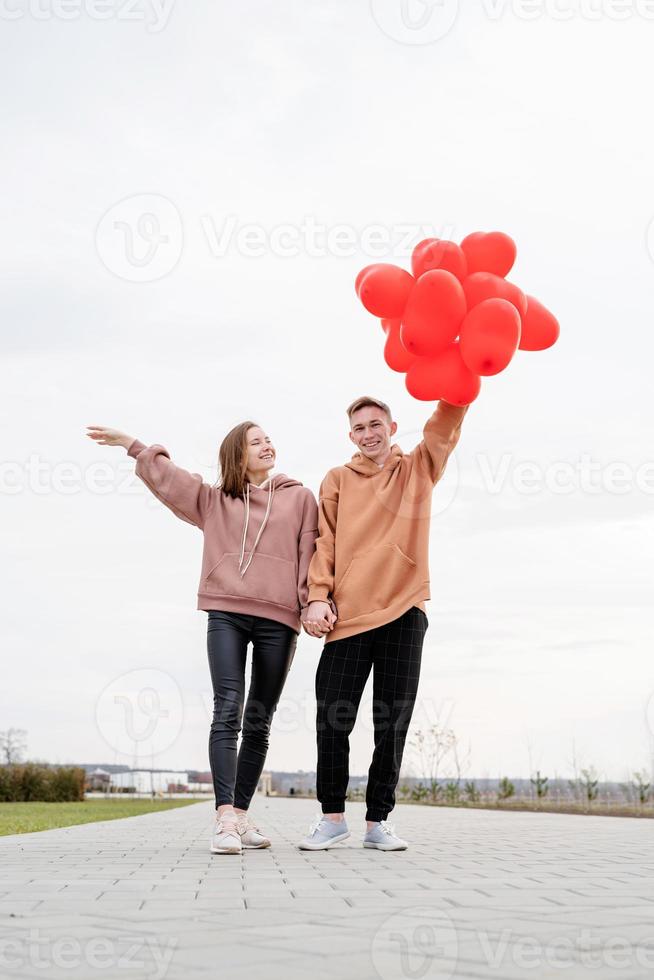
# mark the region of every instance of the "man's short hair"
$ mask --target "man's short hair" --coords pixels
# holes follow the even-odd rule
[[[351,403],[347,410],[347,414],[350,421],[353,414],[360,409],[366,407],[376,407],[382,409],[385,413],[388,419],[389,423],[393,421],[391,411],[388,405],[381,400],[368,396],[361,396]]]

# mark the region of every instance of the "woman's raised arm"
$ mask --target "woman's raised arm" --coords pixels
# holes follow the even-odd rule
[[[135,472],[157,498],[174,513],[183,520],[203,529],[207,513],[214,502],[216,490],[204,481],[200,474],[189,472],[173,463],[167,450],[160,444],[146,445],[140,441],[118,430],[100,426],[88,426],[88,436],[103,445],[120,446],[126,449],[129,455],[136,459]]]

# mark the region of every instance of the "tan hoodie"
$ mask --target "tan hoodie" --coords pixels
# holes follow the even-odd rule
[[[382,468],[360,452],[355,453],[350,462],[329,471],[321,484],[319,496],[319,535],[308,573],[309,601],[332,599],[338,611],[337,623],[325,640],[329,642],[375,628],[396,619],[414,605],[424,609],[424,600],[430,599],[428,557],[432,490],[444,472],[448,458],[458,442],[461,426],[467,407],[456,407],[441,401],[425,426],[423,440],[411,453],[405,454],[396,443]]]

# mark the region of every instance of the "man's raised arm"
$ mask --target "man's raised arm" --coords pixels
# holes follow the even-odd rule
[[[411,454],[429,474],[434,484],[440,479],[445,469],[449,457],[459,441],[462,422],[469,406],[455,406],[441,400],[438,404],[436,409],[425,425],[423,432],[423,439],[416,447]]]

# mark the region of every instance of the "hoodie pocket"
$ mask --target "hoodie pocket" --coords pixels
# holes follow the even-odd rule
[[[202,581],[201,591],[205,594],[235,598],[253,599],[294,610],[299,610],[296,569],[294,563],[286,559],[256,552],[244,576],[239,571],[240,554],[226,553]]]
[[[366,553],[353,557],[334,592],[334,600],[337,607],[340,621],[344,621],[387,608],[401,594],[406,590],[407,581],[411,579],[416,569],[416,563],[400,549],[398,545],[392,543],[379,546]]]

